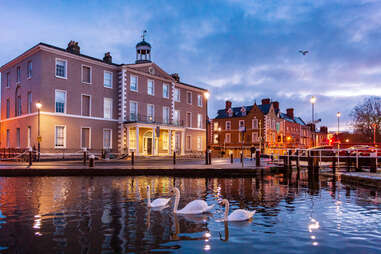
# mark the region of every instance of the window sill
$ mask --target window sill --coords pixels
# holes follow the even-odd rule
[[[66,149],[66,146],[55,146],[54,149]]]
[[[88,82],[81,81],[82,84],[88,85],[92,85],[92,82],[88,83]]]
[[[27,76],[27,80],[33,79],[32,78],[32,76],[28,77]]]
[[[104,88],[113,89],[112,85],[111,87],[109,87],[104,85]]]
[[[138,93],[138,90],[134,90],[130,89],[130,91]]]
[[[60,79],[64,79],[67,80],[67,77],[63,77],[59,76],[56,75],[55,77]]]

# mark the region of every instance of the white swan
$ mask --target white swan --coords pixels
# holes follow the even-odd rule
[[[179,202],[180,198],[180,192],[178,188],[174,187],[173,191],[174,191],[176,196],[175,201],[173,213],[184,214],[199,214],[207,212],[211,210],[214,206],[215,205],[208,206],[208,205],[205,201],[201,200],[194,200],[187,204],[183,209],[179,210],[178,209]]]
[[[227,199],[223,199],[221,202],[225,207],[224,219],[219,221],[245,221],[251,219],[254,215],[256,211],[248,211],[243,209],[239,209],[235,210],[229,215],[228,216],[229,210],[229,202]]]
[[[158,198],[154,200],[151,203],[150,192],[150,187],[151,186],[147,185],[147,206],[151,208],[160,207],[166,206],[170,200],[169,198]]]

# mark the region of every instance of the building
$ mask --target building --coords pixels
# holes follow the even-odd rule
[[[227,153],[233,153],[236,157],[243,149],[246,154],[250,154],[252,146],[258,149],[265,153],[284,153],[286,149],[293,148],[308,148],[313,146],[315,137],[315,145],[327,144],[327,127],[321,127],[321,132],[312,131],[311,126],[306,124],[300,117],[294,117],[294,108],[288,108],[284,114],[280,110],[278,101],[272,101],[268,98],[264,98],[259,106],[255,103],[251,106],[232,107],[232,101],[225,101],[225,109],[217,110],[217,115],[212,121],[211,134],[213,138],[213,149],[217,151],[224,151]]]
[[[113,64],[111,54],[108,52],[100,59],[81,54],[78,42],[71,41],[65,49],[42,43],[38,44],[1,67],[1,147],[19,148],[36,147],[40,139],[41,153],[53,153],[62,152],[71,153],[78,152],[85,148],[96,154],[104,150],[116,153],[123,154],[134,151],[136,155],[168,155],[175,151],[184,154],[205,150],[206,137],[205,133],[207,100],[203,96],[208,90],[181,82],[178,74],[168,74],[151,60],[151,45],[144,39],[136,45],[136,61],[132,64]],[[38,138],[38,110],[35,103],[40,103],[40,138]]]

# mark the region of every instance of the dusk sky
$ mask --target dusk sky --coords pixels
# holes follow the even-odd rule
[[[283,1],[269,0],[173,1],[90,1],[84,4],[77,1],[6,1],[0,0],[0,23],[2,27],[0,41],[0,65],[4,64],[38,43],[43,42],[65,48],[70,40],[78,41],[83,54],[101,58],[109,50],[115,63],[132,63],[135,59],[135,46],[144,30],[148,30],[147,39],[152,45],[152,60],[169,73],[179,72],[181,81],[209,89],[211,93],[209,116],[214,118],[217,109],[224,108],[226,98],[233,101],[233,106],[251,105],[266,97],[279,101],[282,112],[294,106],[296,115],[300,116],[307,122],[311,120],[311,105],[309,100],[312,95],[317,97],[315,118],[322,118],[322,125],[328,125],[330,130],[337,130],[336,112],[342,111],[341,125],[350,124],[349,114],[353,107],[368,96],[381,96],[381,1],[373,0],[287,0]],[[310,51],[305,57],[299,53],[301,49]]]

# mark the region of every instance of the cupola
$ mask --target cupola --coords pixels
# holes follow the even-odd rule
[[[142,41],[136,44],[136,64],[143,63],[147,63],[151,62],[151,45],[147,42],[145,41],[145,37],[147,32],[148,31],[144,30],[142,36]]]

